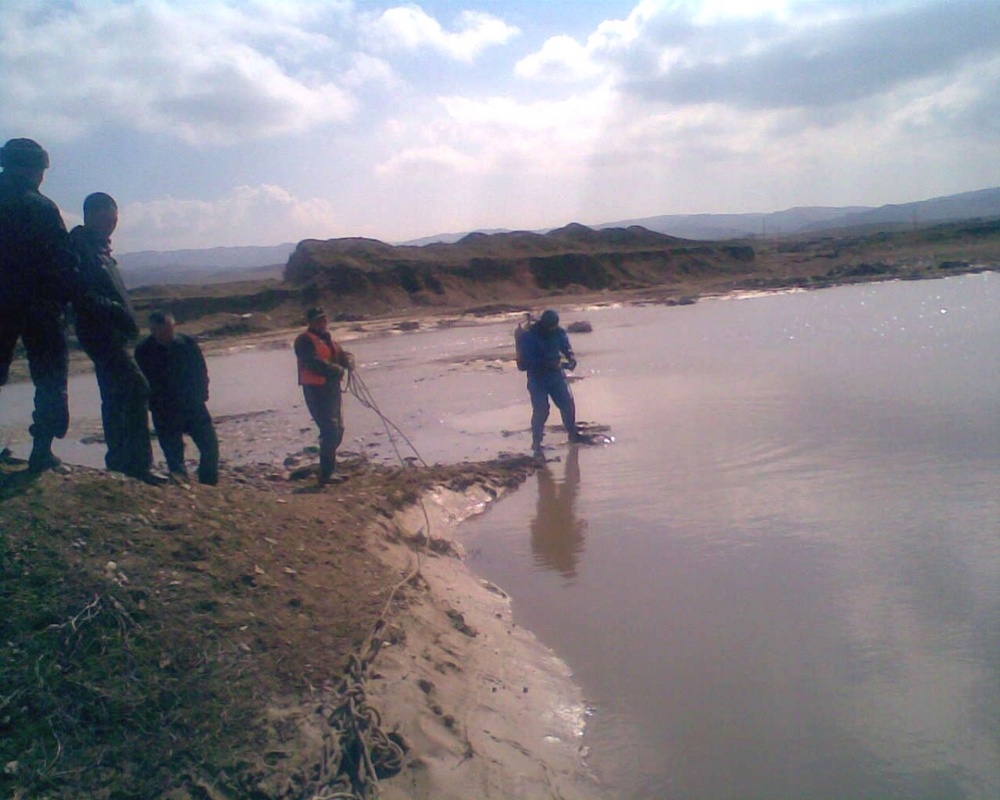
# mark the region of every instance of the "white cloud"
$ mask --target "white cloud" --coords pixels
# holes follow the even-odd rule
[[[273,185],[238,186],[228,194],[213,201],[167,197],[147,202],[135,202],[124,205],[121,210],[119,227],[115,236],[115,247],[120,253],[143,249],[170,250],[210,246],[268,245],[307,238],[324,238],[344,234],[338,229],[342,216],[332,201],[321,198],[300,199],[282,187]]]
[[[452,146],[440,144],[432,146],[409,148],[394,154],[388,160],[376,166],[376,175],[385,178],[404,173],[423,172],[436,172],[446,170],[454,174],[475,172],[478,164],[476,159],[460,152]]]
[[[489,14],[467,11],[459,15],[450,31],[417,6],[393,7],[376,16],[347,2],[201,0],[89,0],[85,3],[56,5],[44,0],[5,0],[0,7],[0,106],[11,129],[29,129],[46,141],[63,142],[111,127],[167,135],[197,146],[230,145],[244,141],[306,132],[355,120],[372,88],[398,88],[403,81],[383,54],[430,50],[467,63],[488,47],[506,43],[518,30]]]
[[[4,76],[0,97],[8,126],[30,128],[48,140],[65,141],[95,129],[116,126],[177,136],[193,144],[215,144],[299,132],[352,117],[356,100],[341,86],[337,66],[306,67],[303,57],[321,55],[333,64],[348,63],[328,37],[295,26],[305,18],[304,10],[292,15],[294,4],[262,3],[248,5],[159,1],[127,3],[97,2],[58,6],[25,0],[7,0],[0,10],[0,69]]]
[[[533,49],[511,47],[518,29],[493,15],[472,12],[452,17],[453,0],[422,0],[419,5],[294,0],[0,0],[0,124],[11,136],[34,135],[51,147],[56,165],[46,185],[60,203],[73,207],[96,186],[109,187],[124,205],[119,247],[168,249],[363,234],[392,240],[473,227],[527,227],[692,211],[763,210],[802,204],[849,204],[917,200],[924,191],[977,189],[1000,176],[993,157],[1000,124],[1000,1],[977,0],[637,0],[629,12],[591,24],[540,13],[523,39],[541,35]],[[170,191],[175,197],[128,205]]]
[[[485,178],[496,174],[554,176],[564,169],[575,172],[584,167],[596,140],[600,138],[612,112],[610,95],[604,88],[558,100],[522,103],[508,97],[496,97],[479,100],[458,96],[442,97],[437,100],[446,115],[428,126],[423,120],[395,120],[392,131],[398,142],[396,153],[378,167],[379,176],[404,178],[429,168],[446,171],[458,179]]]
[[[709,23],[732,18],[747,19],[767,15],[786,17],[793,0],[699,0],[699,2],[690,4],[693,8],[694,16],[699,23]]]
[[[578,85],[607,87],[606,119],[587,164],[592,185],[606,187],[601,196],[616,198],[646,194],[653,208],[658,184],[681,185],[674,177],[683,175],[698,188],[686,191],[689,198],[730,195],[739,192],[706,189],[705,182],[731,183],[730,176],[754,176],[750,184],[773,187],[776,204],[784,186],[792,186],[801,198],[811,179],[810,199],[821,202],[825,188],[851,203],[871,197],[879,176],[914,171],[913,150],[941,152],[921,162],[947,172],[953,136],[984,145],[997,135],[996,115],[1000,64],[1000,4],[983,0],[937,0],[873,4],[857,0],[758,0],[749,3],[720,0],[642,0],[624,20],[607,20],[582,42],[558,35],[516,65],[519,77],[541,81],[578,81]],[[853,198],[828,172],[867,187]],[[866,162],[885,165],[881,170],[866,169]],[[787,198],[802,203],[788,190]]]
[[[909,82],[950,75],[970,63],[986,64],[1000,56],[1000,4],[989,0],[931,0],[919,3],[895,1],[876,4],[854,0],[823,2],[815,0],[739,0],[642,0],[625,20],[606,20],[582,43],[565,36],[554,36],[516,65],[518,76],[535,79],[610,81],[647,102],[679,106],[718,102],[751,109],[845,106],[874,96],[891,94]]]
[[[569,36],[561,35],[549,38],[539,51],[523,58],[515,66],[515,72],[518,76],[531,79],[562,80],[583,80],[601,75],[606,70],[600,65],[594,63],[591,50]]]
[[[467,62],[471,61],[484,50],[491,46],[504,44],[518,34],[518,29],[487,13],[472,11],[464,11],[456,18],[456,31],[447,31],[418,5],[407,5],[388,9],[372,20],[369,33],[370,41],[377,46],[390,50],[418,51],[425,48],[436,51],[454,59]]]
[[[382,59],[363,53],[356,53],[352,62],[342,75],[342,84],[352,89],[360,89],[367,85],[380,85],[389,88],[397,88],[401,85],[402,81],[389,63]]]
[[[583,45],[565,34],[548,38],[539,51],[523,58],[514,66],[517,76],[530,79],[563,81],[614,78],[620,74],[623,66],[616,61],[623,58],[627,64],[630,51],[634,49],[649,22],[661,12],[662,0],[642,0],[625,20],[607,20],[601,23]]]

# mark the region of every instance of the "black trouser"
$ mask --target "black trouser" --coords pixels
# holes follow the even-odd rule
[[[307,408],[319,429],[320,475],[325,479],[330,477],[335,469],[336,451],[342,441],[344,434],[344,428],[342,416],[342,397],[339,382],[331,382],[322,386],[305,385],[302,387]]]
[[[165,413],[154,410],[152,416],[158,439],[170,472],[186,474],[183,435],[188,433],[198,449],[200,456],[198,471],[198,478],[201,483],[213,485],[218,482],[219,445],[211,416],[205,404],[201,402],[198,406],[186,409],[175,409]]]
[[[101,412],[107,450],[105,462],[108,469],[136,477],[148,473],[152,464],[152,451],[148,417],[149,384],[134,360],[124,348],[86,349],[93,360],[102,402]]]
[[[10,303],[0,307],[0,386],[6,385],[17,339],[21,338],[26,349],[30,375],[35,388],[33,422],[29,430],[34,439],[64,438],[68,428],[69,416],[67,388],[68,358],[63,309],[58,303],[28,305],[24,303]]]

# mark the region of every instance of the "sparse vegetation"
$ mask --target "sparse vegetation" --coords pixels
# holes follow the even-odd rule
[[[227,473],[218,487],[156,488],[94,470],[76,468],[71,475],[28,475],[21,464],[0,464],[0,715],[0,796],[19,798],[77,798],[296,797],[323,755],[302,731],[321,722],[314,712],[319,697],[339,680],[347,658],[367,637],[399,575],[379,560],[379,539],[396,509],[412,503],[430,486],[502,485],[523,480],[531,464],[518,460],[447,467],[391,469],[356,461],[348,465],[349,482],[321,494],[290,482],[286,473],[264,466]]]

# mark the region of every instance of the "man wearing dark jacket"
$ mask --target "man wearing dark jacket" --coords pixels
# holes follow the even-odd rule
[[[153,312],[149,319],[151,334],[138,345],[135,352],[136,359],[150,386],[150,408],[155,429],[172,478],[186,483],[183,434],[188,434],[199,450],[198,478],[201,483],[215,485],[218,481],[219,447],[214,425],[206,404],[209,398],[209,378],[205,360],[195,340],[184,334],[175,332],[175,318],[169,313]]]
[[[541,455],[545,424],[550,412],[549,400],[550,396],[560,411],[570,444],[584,441],[577,429],[575,401],[564,374],[564,368],[573,371],[577,364],[566,332],[559,324],[559,316],[555,310],[548,308],[521,338],[519,360],[527,374],[527,384],[532,406],[531,428],[532,432],[532,450],[537,455]]]
[[[94,364],[102,402],[102,420],[107,448],[105,463],[109,470],[123,473],[152,485],[162,484],[167,480],[151,472],[152,450],[148,424],[149,385],[128,349],[129,341],[138,338],[139,330],[129,298],[111,251],[110,238],[117,225],[118,211],[115,200],[105,193],[93,193],[83,203],[84,223],[70,231],[71,245],[79,260],[80,280],[78,295],[74,300],[75,328],[79,342]]]
[[[66,435],[69,419],[67,392],[68,357],[64,326],[66,306],[75,289],[76,260],[71,251],[68,235],[59,211],[53,202],[38,191],[49,163],[48,153],[31,139],[10,139],[0,150],[0,278],[0,387],[6,383],[18,338],[23,340],[35,389],[33,422],[30,428],[33,444],[28,469],[35,472],[58,468],[62,462],[51,451],[52,440]]]
[[[307,407],[319,430],[320,466],[317,484],[322,487],[333,479],[336,462],[336,451],[344,436],[340,380],[346,370],[354,369],[353,356],[344,350],[332,337],[328,330],[328,322],[324,309],[317,307],[308,310],[307,315],[308,328],[295,339],[294,348],[298,364],[298,377]]]

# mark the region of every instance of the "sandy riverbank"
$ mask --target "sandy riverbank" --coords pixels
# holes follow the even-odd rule
[[[512,620],[510,599],[502,589],[473,575],[456,556],[422,557],[419,567],[427,592],[424,602],[413,603],[394,618],[406,634],[400,642],[382,650],[377,666],[382,678],[374,683],[372,695],[386,719],[392,720],[415,751],[402,773],[385,784],[382,796],[388,800],[431,800],[562,798],[566,800],[586,800],[603,796],[596,780],[586,769],[582,748],[586,706],[567,666],[550,650]],[[411,532],[426,528],[423,512],[426,508],[433,535],[452,541],[457,523],[495,499],[481,488],[468,492],[435,491],[425,498],[424,508],[414,507],[398,515],[401,529]],[[398,550],[386,556],[395,560],[402,554]]]
[[[584,704],[564,663],[512,621],[508,597],[469,572],[452,537],[459,522],[520,484],[534,469],[531,459],[514,459],[427,468],[385,468],[362,461],[344,464],[348,482],[318,493],[277,467],[226,468],[217,487],[150,487],[97,470],[77,467],[68,475],[29,476],[17,461],[0,464],[0,557],[5,575],[0,591],[7,614],[0,625],[0,760],[9,767],[0,777],[4,796],[111,797],[116,792],[153,798],[302,797],[319,790],[331,732],[324,713],[338,704],[342,671],[385,612],[387,624],[367,684],[370,701],[407,748],[400,773],[381,782],[383,798],[597,798],[601,789],[588,775],[580,750]]]
[[[469,572],[453,539],[459,522],[510,490],[534,468],[525,461],[400,470],[378,468],[363,461],[345,464],[349,483],[315,494],[279,465],[238,465],[225,469],[219,487],[149,489],[98,470],[77,467],[70,475],[27,477],[19,464],[9,464],[0,478],[0,524],[5,537],[0,551],[18,554],[26,570],[7,586],[18,596],[16,579],[74,569],[78,580],[62,587],[44,612],[54,620],[74,618],[90,596],[121,604],[132,619],[154,616],[157,631],[181,630],[189,613],[199,620],[184,648],[220,648],[242,660],[266,654],[265,660],[240,667],[243,691],[254,699],[239,713],[263,712],[268,719],[249,723],[266,750],[262,764],[232,732],[221,732],[219,748],[231,737],[232,758],[255,766],[251,786],[284,798],[322,761],[324,726],[316,717],[317,701],[334,702],[331,692],[349,645],[357,648],[390,584],[419,564],[420,576],[393,604],[389,621],[393,631],[374,665],[369,692],[387,727],[396,729],[408,748],[402,773],[382,783],[385,798],[598,798],[599,787],[588,774],[581,755],[585,705],[566,665],[512,619],[509,597]],[[209,767],[183,772],[167,792],[143,796],[228,798],[241,796],[229,765],[221,782]],[[286,346],[299,328],[207,340],[207,354]],[[338,326],[335,335],[346,341],[415,329],[401,318]],[[505,318],[495,315],[439,315],[421,318],[420,327],[476,325]],[[11,740],[1,754],[28,780],[10,786],[37,787],[29,758]],[[58,567],[35,549],[42,531],[55,535]],[[51,797],[80,796],[80,781],[52,787]],[[13,634],[0,660],[21,658],[22,642]],[[433,549],[416,543],[425,527],[424,510],[430,512]],[[161,673],[186,658],[150,654]],[[193,591],[181,602],[157,603],[182,587]],[[350,598],[361,593],[370,599],[357,614]],[[40,730],[29,747],[44,747],[49,735]],[[429,492],[423,506],[413,504],[418,486]],[[64,760],[85,757],[86,749],[68,750]],[[75,368],[86,371],[90,363],[78,353]],[[224,754],[214,753],[205,763],[225,764]],[[13,686],[0,688],[0,700],[18,691]],[[24,612],[40,598],[24,594]],[[318,576],[321,563],[338,567]]]
[[[429,601],[404,610],[400,622],[407,635],[401,643],[382,651],[378,669],[383,675],[372,695],[420,755],[402,774],[385,785],[384,798],[524,798],[555,797],[583,800],[602,796],[597,782],[585,769],[582,747],[586,705],[567,666],[550,650],[512,620],[510,599],[501,588],[477,577],[454,557],[423,558],[419,571],[427,587]],[[494,500],[480,489],[464,493],[436,491],[425,499],[433,533],[449,538],[460,520]],[[421,530],[425,524],[421,508],[404,511],[399,520],[406,531]]]

